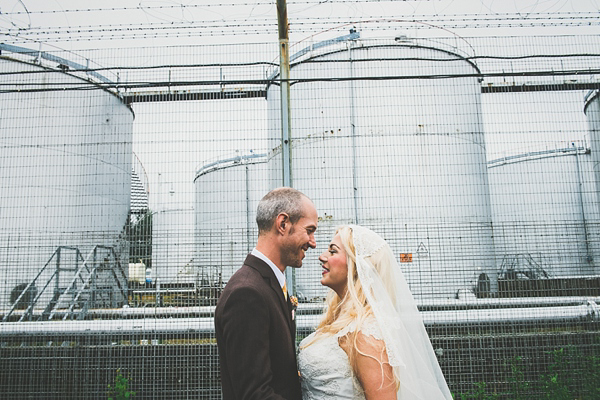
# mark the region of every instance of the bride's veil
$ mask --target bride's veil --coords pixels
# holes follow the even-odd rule
[[[390,247],[379,235],[367,228],[350,224],[356,255],[356,265],[359,280],[382,333],[390,363],[400,384],[397,398],[403,400],[414,399],[431,400],[452,398],[415,302],[408,285]],[[374,267],[380,263],[384,265],[380,272]]]

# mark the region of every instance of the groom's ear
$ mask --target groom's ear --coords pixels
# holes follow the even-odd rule
[[[290,224],[290,219],[288,214],[286,213],[281,213],[277,216],[276,220],[276,224],[275,222],[277,232],[282,235],[285,235],[286,230],[289,228]]]

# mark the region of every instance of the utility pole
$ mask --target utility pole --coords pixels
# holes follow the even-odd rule
[[[278,26],[280,58],[280,66],[281,130],[282,138],[281,143],[283,186],[292,187],[292,176],[291,165],[292,161],[291,152],[291,128],[290,83],[289,40],[287,10],[286,0],[277,0]],[[296,294],[295,268],[286,268],[286,277],[287,287],[291,289],[291,294]]]
[[[283,186],[292,187],[291,156],[291,133],[290,82],[289,41],[287,11],[286,0],[277,0],[278,25],[280,56],[280,74],[281,120],[281,130],[282,138],[281,142],[282,162]]]

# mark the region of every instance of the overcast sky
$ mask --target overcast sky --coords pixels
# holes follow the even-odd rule
[[[113,47],[169,46],[187,44],[270,42],[277,39],[277,23],[276,0],[183,0],[105,0],[98,2],[75,0],[0,0],[0,33],[12,36],[2,40],[42,41],[68,50]],[[428,30],[437,25],[437,31],[464,36],[598,33],[598,15],[600,0],[464,0],[394,1],[297,0],[288,2],[288,17],[290,25],[290,37],[292,44],[313,35],[337,29],[346,30],[349,24],[372,20],[381,20],[379,24],[370,24],[360,28],[366,33],[389,32],[391,26],[411,34],[416,29]],[[404,21],[421,21],[409,27]]]

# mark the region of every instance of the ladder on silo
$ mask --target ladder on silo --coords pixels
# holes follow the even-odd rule
[[[24,289],[2,321],[7,321],[24,298],[24,296],[29,296],[28,305],[18,321],[33,320],[33,309],[51,283],[55,282],[53,295],[38,320],[51,320],[58,315],[62,315],[62,320],[71,319],[84,319],[90,309],[103,300],[107,293],[110,300],[112,293],[108,293],[106,287],[98,286],[99,278],[104,274],[104,282],[114,283],[123,299],[127,299],[126,275],[113,247],[97,245],[84,258],[78,248],[66,246],[59,246],[39,273]],[[39,293],[32,289],[36,288],[36,283],[54,260],[55,269],[44,285]],[[73,274],[65,287],[60,284],[61,274],[72,272]],[[65,252],[74,252],[74,258],[66,262]],[[108,290],[112,292],[112,284]],[[123,286],[120,281],[126,282]],[[31,293],[35,293],[32,297]]]

